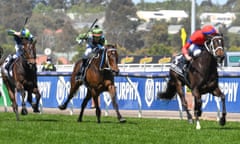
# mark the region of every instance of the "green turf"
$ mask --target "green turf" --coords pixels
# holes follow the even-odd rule
[[[118,123],[116,117],[109,117],[101,116],[102,123],[100,124],[96,123],[96,116],[84,116],[82,124],[77,122],[77,115],[69,116],[71,115],[43,114],[30,114],[26,116],[20,116],[21,121],[16,121],[14,113],[8,113],[0,112],[0,144],[162,144],[235,144],[239,144],[240,140],[240,123],[236,122],[227,122],[226,126],[222,127],[215,121],[201,121],[202,130],[195,130],[195,124],[188,124],[186,120],[153,119],[147,118],[126,118],[127,122],[123,124]]]

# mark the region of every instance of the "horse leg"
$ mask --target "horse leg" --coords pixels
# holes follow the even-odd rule
[[[78,122],[82,122],[82,118],[84,110],[88,102],[91,98],[91,92],[89,88],[88,88],[86,97],[84,99],[81,105],[81,109],[80,114],[78,120]]]
[[[16,116],[16,120],[19,121],[20,120],[18,111],[18,107],[15,95],[15,91],[14,90],[10,90],[12,89],[8,87],[10,86],[6,85],[9,93],[10,99],[12,103],[12,107],[14,112]]]
[[[69,95],[67,96],[67,100],[61,105],[57,107],[61,110],[65,110],[66,109],[68,104],[73,97],[76,92],[81,84],[81,82],[77,81],[76,83],[75,80],[75,75],[74,77],[74,81],[72,78],[71,81],[71,86]],[[75,82],[72,82],[73,81]]]
[[[110,85],[108,88],[109,93],[111,97],[113,106],[116,112],[117,116],[118,119],[120,123],[122,123],[126,122],[126,118],[125,120],[121,115],[119,111],[119,109],[118,105],[116,101],[116,89],[114,85]]]
[[[220,119],[219,124],[223,126],[225,125],[226,121],[226,109],[225,100],[225,96],[221,91],[219,88],[220,87],[216,88],[213,92],[213,95],[220,97],[221,97],[222,107],[222,117]]]
[[[39,91],[38,88],[34,88],[33,91],[34,95],[35,93],[36,98],[36,102],[34,104],[32,101],[32,93],[29,94],[31,94],[30,98],[31,96],[31,101],[28,102],[32,102],[31,103],[33,110],[34,113],[40,113],[39,106],[39,104],[41,96]]]
[[[186,111],[187,117],[189,123],[192,124],[193,122],[192,116],[188,108],[188,106],[187,102],[183,93],[182,86],[183,85],[178,85],[176,88],[177,91],[179,96],[180,96],[181,101],[183,109]]]
[[[100,123],[101,112],[101,108],[100,110],[98,99],[99,95],[94,95],[93,98],[95,105],[96,110],[97,122]]]
[[[201,106],[202,108],[202,103],[201,96],[198,90],[196,89],[197,88],[193,89],[192,93],[195,98],[194,99],[195,103],[194,108],[194,114],[196,118],[196,129],[201,129],[201,127],[199,117],[200,117],[202,113]]]
[[[27,99],[28,103],[32,105],[32,91],[30,91],[28,90],[27,92],[28,96],[27,94]]]
[[[25,97],[25,91],[22,89],[19,90],[22,97],[22,107],[21,114],[23,115],[27,115],[28,113],[26,106]]]

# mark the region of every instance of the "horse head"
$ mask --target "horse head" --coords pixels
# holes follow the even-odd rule
[[[23,40],[23,56],[26,61],[27,59],[27,63],[30,65],[36,65],[36,50],[35,46],[37,41],[35,40],[31,41],[25,40]]]
[[[210,53],[216,58],[218,63],[222,63],[224,59],[225,55],[224,50],[224,41],[223,36],[222,34],[218,34],[214,36],[213,36],[206,41],[205,46]]]
[[[117,75],[119,73],[118,60],[118,55],[116,45],[107,44],[109,45],[105,45],[105,63],[110,70],[115,74]]]

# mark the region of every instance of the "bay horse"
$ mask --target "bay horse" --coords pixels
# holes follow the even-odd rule
[[[190,63],[187,70],[186,75],[181,74],[177,72],[173,65],[170,67],[169,76],[170,78],[167,83],[167,87],[165,92],[158,92],[157,97],[161,99],[172,99],[176,93],[180,96],[183,108],[186,110],[188,121],[192,124],[192,116],[189,111],[187,107],[187,102],[184,96],[183,90],[183,86],[186,85],[192,92],[194,99],[194,113],[196,120],[196,129],[201,129],[199,118],[202,113],[201,109],[202,105],[201,95],[208,93],[210,93],[214,96],[220,97],[222,104],[222,115],[219,122],[222,127],[226,122],[226,115],[225,96],[219,87],[218,82],[218,78],[219,78],[217,69],[219,65],[223,61],[224,57],[224,42],[222,34],[217,34],[207,40],[202,48],[202,51],[200,55],[196,57],[193,57],[193,59]]]
[[[97,122],[100,123],[101,110],[100,109],[99,105],[98,98],[101,93],[105,91],[109,92],[109,93],[111,97],[113,106],[116,112],[118,120],[122,123],[127,121],[121,116],[121,115],[119,111],[118,104],[116,100],[116,88],[114,84],[114,75],[116,75],[119,73],[118,62],[118,56],[117,49],[115,45],[113,45],[109,44],[104,46],[105,48],[104,50],[100,50],[96,55],[89,60],[89,64],[86,69],[85,75],[85,79],[82,81],[78,80],[77,82],[75,78],[80,70],[82,64],[82,60],[81,59],[76,62],[71,76],[71,85],[70,92],[67,97],[67,100],[61,105],[59,107],[60,110],[64,110],[66,109],[68,104],[75,94],[80,86],[84,84],[87,88],[87,93],[81,105],[81,109],[80,114],[78,120],[78,122],[82,122],[82,118],[84,110],[88,102],[91,98],[93,98],[95,105],[96,110]],[[104,56],[104,61],[103,68],[101,71],[99,67],[102,57],[103,54]]]
[[[28,113],[26,106],[25,99],[25,91],[27,91],[27,100],[32,107],[33,108],[33,112],[38,113],[40,112],[38,107],[39,105],[40,98],[41,96],[38,89],[37,80],[37,76],[36,55],[36,50],[35,45],[37,41],[36,40],[32,41],[30,41],[23,39],[23,44],[22,48],[23,50],[23,54],[17,58],[9,68],[11,72],[7,72],[2,64],[1,68],[1,72],[4,85],[5,84],[9,94],[12,105],[13,111],[15,112],[16,118],[18,121],[19,119],[18,106],[16,98],[17,94],[17,92],[20,92],[22,101],[22,107],[21,114],[23,115],[27,115]],[[32,93],[34,93],[36,97],[36,102],[32,102]]]

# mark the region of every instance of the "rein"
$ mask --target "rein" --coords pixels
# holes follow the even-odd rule
[[[24,48],[23,49],[24,52],[23,57],[27,62],[28,65],[32,65],[36,64],[36,55],[34,49],[34,44],[36,43],[32,42],[25,45],[27,46]]]
[[[108,51],[116,51],[116,48],[110,48],[106,50],[105,53],[105,62],[107,65],[108,66],[104,69],[108,70],[111,70],[111,64],[110,66],[108,55],[107,56]]]

